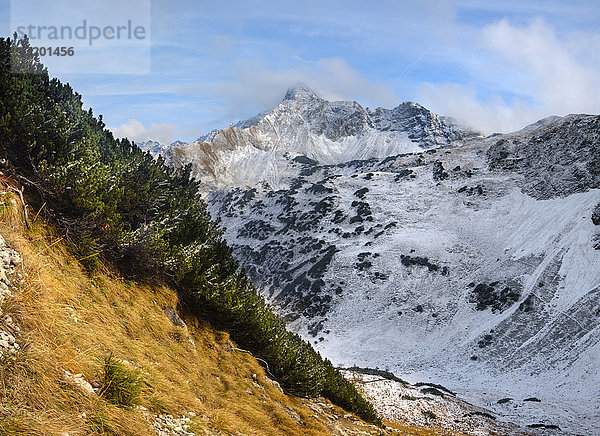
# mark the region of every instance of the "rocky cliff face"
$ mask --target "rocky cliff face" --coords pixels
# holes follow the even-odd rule
[[[570,431],[588,434],[600,431],[597,358],[600,352],[600,234],[596,217],[600,196],[598,181],[600,117],[574,115],[559,119],[548,119],[512,134],[478,138],[416,104],[405,103],[394,109],[364,109],[352,102],[325,102],[306,89],[296,89],[273,111],[214,134],[211,142],[191,146],[213,156],[197,167],[200,180],[206,180],[209,167],[214,186],[230,186],[212,190],[207,200],[213,216],[220,218],[227,229],[225,234],[242,265],[292,327],[338,364],[386,368],[415,381],[438,381],[467,398],[521,424],[537,428],[557,426]],[[199,153],[179,156],[197,163]],[[241,166],[246,184],[237,183]],[[232,167],[222,165],[225,154]]]

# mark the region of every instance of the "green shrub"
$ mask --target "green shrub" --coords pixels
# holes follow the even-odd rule
[[[141,391],[141,379],[138,371],[130,369],[123,363],[114,358],[111,354],[104,359],[103,369],[104,369],[102,384],[99,395],[111,403],[119,406],[128,407],[139,404]]]
[[[426,387],[428,388],[421,389],[421,393],[425,394],[429,394],[437,396],[444,397],[444,394],[439,390],[435,388],[431,387]]]

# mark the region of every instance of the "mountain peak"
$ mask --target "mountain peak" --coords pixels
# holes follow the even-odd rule
[[[288,89],[285,95],[284,100],[301,100],[320,99],[320,97],[309,87],[305,83],[300,82],[293,86]]]

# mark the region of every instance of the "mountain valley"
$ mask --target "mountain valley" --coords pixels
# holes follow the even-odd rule
[[[600,217],[600,117],[579,115],[547,118],[518,132],[485,137],[413,103],[403,103],[394,109],[366,109],[354,102],[326,102],[303,85],[289,90],[283,102],[270,112],[211,133],[196,142],[169,148],[174,165],[193,164],[193,175],[202,182],[212,217],[220,219],[236,258],[262,293],[291,327],[337,365],[382,368],[413,382],[439,382],[469,401],[530,429],[559,427],[570,434],[590,434],[600,431],[597,358],[600,354]]]

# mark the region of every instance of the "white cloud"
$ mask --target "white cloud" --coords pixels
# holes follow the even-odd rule
[[[136,142],[142,142],[148,140],[154,140],[164,144],[169,144],[179,137],[176,135],[180,135],[184,132],[181,132],[179,126],[167,123],[151,124],[150,128],[146,128],[143,123],[135,119],[130,119],[127,123],[123,124],[118,127],[108,127],[112,132],[115,137],[120,138],[127,137],[127,138]]]
[[[455,20],[450,19],[445,23],[457,32],[448,31],[446,48],[470,76],[460,84],[451,82],[421,83],[412,95],[416,100],[438,113],[452,116],[485,133],[514,131],[549,115],[565,115],[569,113],[600,113],[600,34],[572,30],[559,32],[552,26],[538,18],[525,25],[519,25],[503,20],[478,28],[469,28],[462,32],[449,25]],[[280,102],[287,88],[295,83],[304,82],[325,99],[356,100],[365,105],[393,107],[403,99],[394,92],[394,86],[366,77],[341,57],[308,61],[296,56],[298,63],[292,68],[274,68],[264,61],[253,59],[240,60],[235,63],[230,81],[213,84],[206,83],[184,87],[181,92],[194,92],[211,93],[216,97],[225,100],[224,118],[237,119],[271,108]],[[450,35],[462,35],[458,40]],[[423,53],[418,60],[426,57]]]
[[[503,20],[495,24],[486,27],[482,34],[488,47],[498,53],[515,68],[519,69],[529,74],[532,80],[532,96],[549,110],[562,114],[570,112],[597,112],[600,108],[600,83],[599,79],[600,65],[597,58],[588,57],[597,42],[592,34],[588,41],[568,35],[564,38],[559,38],[554,29],[541,20],[535,20],[525,27],[517,27]]]
[[[479,41],[473,45],[478,45],[485,51],[474,54],[487,60],[485,66],[473,71],[469,83],[486,84],[489,88],[486,94],[493,97],[479,98],[475,87],[452,83],[440,84],[421,84],[418,93],[423,103],[435,111],[461,119],[486,133],[517,130],[538,119],[551,115],[565,115],[571,113],[600,113],[600,57],[598,47],[600,35],[573,31],[559,35],[556,30],[541,19],[537,19],[524,26],[516,26],[504,20],[485,26],[478,34]],[[507,101],[498,94],[503,91],[522,96]]]
[[[398,98],[395,94],[392,87],[384,83],[374,81],[362,76],[351,66],[341,58],[332,58],[330,59],[322,59],[317,62],[317,68],[313,69],[311,73],[307,79],[307,83],[322,93],[324,98],[334,99],[351,100],[358,99],[364,101],[365,104],[389,106],[399,104]]]
[[[344,60],[340,58],[328,58],[312,62],[306,61],[294,68],[279,70],[270,68],[264,61],[246,59],[237,62],[234,68],[232,81],[218,83],[217,85],[205,83],[185,86],[180,91],[181,93],[196,92],[210,92],[217,97],[224,98],[226,105],[226,111],[232,117],[247,116],[256,112],[272,108],[280,102],[288,88],[300,82],[304,83],[313,89],[321,97],[331,100],[357,100],[364,104],[389,106],[398,104],[399,100],[390,85],[370,80],[364,77]]]

